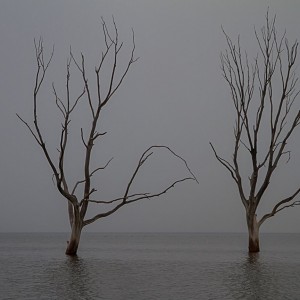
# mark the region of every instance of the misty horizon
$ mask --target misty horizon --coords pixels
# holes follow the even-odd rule
[[[98,194],[109,200],[122,194],[129,175],[134,169],[141,154],[151,145],[166,145],[185,159],[200,183],[188,182],[176,186],[166,194],[156,199],[140,201],[126,206],[116,213],[84,228],[83,232],[155,233],[247,233],[244,210],[235,185],[231,177],[215,158],[209,143],[212,142],[223,158],[231,159],[233,144],[234,111],[229,91],[220,69],[220,52],[227,48],[221,26],[234,41],[240,35],[241,45],[252,59],[258,51],[253,28],[262,28],[268,7],[271,15],[277,15],[277,28],[281,33],[286,30],[290,43],[299,38],[300,24],[298,17],[300,1],[252,1],[218,0],[190,1],[165,0],[160,2],[131,0],[101,1],[91,0],[84,3],[80,1],[13,1],[3,0],[0,6],[0,35],[1,39],[0,56],[0,89],[1,93],[0,128],[1,152],[0,185],[2,193],[0,216],[0,232],[69,232],[67,203],[58,192],[52,180],[52,173],[40,149],[27,129],[17,117],[16,113],[32,123],[32,94],[36,69],[34,57],[34,40],[42,37],[47,55],[55,45],[54,56],[39,98],[39,119],[46,141],[54,156],[59,135],[59,115],[52,92],[52,81],[62,96],[64,92],[66,66],[70,45],[75,56],[79,58],[81,52],[85,54],[89,80],[94,83],[94,67],[103,47],[101,15],[110,27],[114,16],[125,51],[119,64],[126,63],[132,42],[132,28],[135,34],[136,56],[140,58],[133,66],[121,87],[103,113],[100,129],[108,132],[94,149],[93,166],[103,165],[114,156],[108,168],[97,178]],[[259,210],[259,217],[269,212],[278,198],[288,195],[299,186],[300,170],[300,131],[296,132],[290,143],[291,157],[288,164],[281,163],[271,181],[271,185]],[[151,159],[135,185],[137,191],[156,191],[162,185],[187,175],[186,169],[182,165],[163,153],[157,153]],[[72,182],[76,182],[81,174],[83,149],[80,137],[80,126],[86,122],[87,112],[83,109],[74,114],[74,128],[71,132],[72,142],[68,150],[69,159],[66,164]],[[262,225],[261,232],[300,233],[299,207],[285,209]],[[82,85],[73,66],[71,70],[71,85],[75,95]],[[97,93],[93,85],[91,93]]]

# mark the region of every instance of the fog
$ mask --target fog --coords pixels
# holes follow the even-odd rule
[[[230,159],[233,147],[234,112],[229,90],[221,73],[219,55],[227,46],[221,27],[234,39],[240,34],[241,44],[248,51],[249,57],[255,57],[258,50],[253,29],[263,26],[268,7],[271,15],[277,14],[277,28],[280,33],[286,31],[291,42],[300,38],[300,24],[299,20],[300,2],[296,0],[252,0],[165,0],[161,1],[139,0],[89,0],[85,1],[73,0],[19,0],[2,0],[0,4],[0,105],[0,187],[1,193],[0,232],[37,231],[68,231],[67,203],[58,192],[52,180],[52,173],[41,151],[28,130],[17,117],[18,112],[27,122],[32,122],[32,99],[36,68],[34,48],[34,39],[43,38],[46,53],[50,54],[53,44],[56,50],[40,94],[38,110],[41,128],[52,155],[57,155],[56,149],[59,141],[60,118],[52,91],[52,81],[62,96],[65,90],[66,67],[70,46],[75,56],[79,58],[81,52],[85,55],[89,80],[91,84],[95,83],[94,70],[104,46],[101,24],[101,16],[112,29],[112,15],[116,22],[124,48],[119,62],[121,68],[125,66],[132,46],[132,28],[135,34],[136,54],[139,59],[130,70],[123,84],[103,112],[100,124],[101,130],[108,132],[95,147],[93,162],[95,167],[103,165],[113,156],[112,162],[97,178],[94,184],[100,198],[106,199],[121,196],[141,154],[151,145],[167,145],[185,159],[198,179],[199,185],[191,181],[182,183],[160,198],[138,202],[126,206],[111,216],[88,226],[88,231],[118,232],[246,232],[245,214],[234,182],[226,170],[217,162],[209,145],[211,141],[223,158]],[[259,216],[268,213],[281,196],[288,196],[299,187],[300,169],[300,131],[298,130],[288,146],[292,153],[289,164],[281,163],[262,204],[258,211]],[[182,163],[163,151],[157,151],[145,167],[135,185],[136,192],[156,192],[164,185],[188,175]],[[72,120],[71,142],[68,148],[67,170],[72,182],[81,179],[83,159],[83,147],[80,136],[80,127],[88,123],[89,114],[81,107]],[[300,211],[298,207],[285,210],[266,222],[261,229],[266,232],[300,232]],[[74,65],[71,70],[71,83],[73,96],[82,89],[82,82]],[[97,212],[97,206],[92,206],[91,216]],[[91,92],[97,94],[95,85]]]

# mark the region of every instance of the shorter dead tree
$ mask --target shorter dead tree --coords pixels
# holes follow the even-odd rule
[[[52,59],[54,50],[45,61],[45,53],[42,40],[35,42],[35,55],[37,67],[33,96],[33,125],[31,125],[18,115],[19,119],[25,124],[40,147],[54,175],[54,179],[59,193],[67,200],[69,220],[71,228],[71,234],[66,251],[66,255],[76,255],[78,249],[82,228],[102,218],[110,216],[124,206],[145,199],[151,199],[162,195],[179,183],[189,180],[197,180],[184,159],[167,146],[155,145],[148,148],[141,156],[126,185],[122,196],[111,200],[97,200],[92,198],[97,190],[93,186],[92,178],[96,173],[105,169],[110,161],[101,167],[92,168],[91,160],[95,144],[105,133],[101,133],[99,129],[99,121],[105,107],[120,87],[133,64],[138,60],[135,56],[135,43],[133,31],[132,49],[128,60],[122,70],[118,59],[123,48],[123,43],[119,41],[119,36],[116,24],[113,19],[113,30],[109,30],[106,24],[102,19],[102,28],[105,46],[98,64],[95,68],[97,97],[93,98],[90,88],[90,84],[87,77],[85,59],[84,54],[78,61],[74,56],[71,50],[67,65],[66,88],[65,99],[60,98],[53,84],[54,101],[62,116],[62,124],[60,134],[57,159],[51,154],[42,133],[38,117],[38,98],[41,87],[44,82],[45,76]],[[160,192],[154,193],[145,192],[137,193],[132,192],[132,187],[141,169],[157,149],[164,149],[177,159],[183,163],[190,176],[172,182]],[[84,100],[88,106],[91,118],[89,127],[79,133],[85,152],[83,173],[81,179],[72,184],[68,178],[65,164],[67,147],[69,143],[69,135],[71,118],[72,114]],[[70,90],[70,64],[74,64],[82,79],[83,85],[81,93],[72,100]],[[88,206],[92,203],[102,205],[102,211],[92,217],[87,217]]]
[[[245,209],[249,236],[249,252],[259,252],[259,229],[264,222],[286,208],[299,205],[300,201],[296,199],[300,192],[299,188],[283,199],[279,199],[269,213],[265,214],[258,220],[257,215],[257,210],[269,186],[272,176],[277,169],[279,162],[285,158],[289,160],[290,152],[287,148],[287,144],[300,123],[300,115],[299,106],[295,110],[295,102],[299,93],[297,89],[298,78],[295,74],[298,43],[289,44],[286,34],[279,36],[275,27],[275,18],[270,18],[267,12],[265,25],[259,32],[254,29],[259,51],[253,63],[249,63],[247,52],[243,52],[240,45],[240,38],[236,43],[223,31],[226,38],[228,49],[221,54],[221,67],[224,78],[229,86],[235,110],[234,143],[232,161],[226,160],[219,155],[211,143],[211,146],[217,159],[227,170],[236,184],[241,201]],[[249,186],[245,183],[243,170],[241,172],[242,153],[250,159]]]

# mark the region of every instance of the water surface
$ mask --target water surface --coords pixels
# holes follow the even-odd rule
[[[178,234],[124,233],[83,233],[78,257],[72,258],[63,255],[68,235],[60,233],[8,234],[0,233],[0,299],[112,299],[117,300],[170,299],[174,300],[199,299],[300,299],[300,234],[262,234],[261,239],[262,253],[250,256],[247,252],[247,236],[243,234],[224,234],[182,233]]]

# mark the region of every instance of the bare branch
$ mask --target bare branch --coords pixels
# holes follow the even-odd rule
[[[156,145],[150,147],[144,151],[139,160],[137,166],[132,175],[128,183],[124,193],[123,197],[118,198],[111,200],[105,201],[95,200],[91,200],[87,199],[86,202],[90,202],[102,204],[111,204],[119,201],[121,202],[107,212],[98,214],[92,218],[84,221],[84,226],[94,222],[100,218],[105,217],[113,213],[124,205],[145,199],[149,199],[160,196],[168,191],[172,188],[177,184],[184,181],[189,180],[194,180],[198,182],[196,178],[193,174],[188,166],[186,161],[167,146],[160,145]],[[153,153],[152,149],[156,149],[158,148],[165,149],[177,158],[184,162],[185,166],[192,177],[186,177],[182,179],[175,181],[162,191],[154,194],[146,193],[130,194],[130,190],[133,183],[140,169],[148,159]]]
[[[84,88],[81,94],[78,96],[73,105],[70,109],[69,112],[72,113],[75,108],[80,100],[82,98],[86,91],[85,92],[85,88]]]
[[[228,170],[235,182],[237,182],[237,179],[235,175],[235,171],[236,171],[234,167],[226,160],[220,157],[217,153],[214,147],[210,141],[210,145],[213,151],[215,156],[220,163]]]
[[[110,204],[120,200],[123,201],[110,210],[106,212],[98,214],[92,218],[88,219],[83,222],[84,227],[85,226],[92,223],[101,218],[106,217],[112,214],[122,207],[123,206],[127,204],[146,199],[150,200],[151,198],[158,197],[164,194],[172,188],[177,184],[181,182],[183,182],[187,180],[196,180],[192,177],[187,177],[180,180],[178,180],[174,182],[169,186],[161,192],[154,194],[147,194],[149,193],[143,194],[137,194],[129,196],[127,196],[124,202],[124,198],[119,198],[109,201],[103,201],[89,200],[89,202],[100,203]],[[131,198],[138,195],[142,195],[138,197],[133,199],[129,199]]]
[[[126,204],[134,202],[145,199],[149,199],[151,198],[158,197],[168,192],[171,188],[175,187],[176,184],[183,182],[187,180],[195,180],[195,178],[193,177],[188,177],[178,180],[175,181],[162,191],[158,193],[154,194],[151,194],[139,197],[134,199],[124,201],[126,202]]]
[[[300,201],[298,199],[297,201],[293,201],[295,197],[300,193],[300,188],[292,195],[282,200],[276,204],[270,213],[264,215],[259,222],[259,226],[261,226],[267,219],[272,217],[278,213],[279,212],[286,208],[293,207],[300,205]],[[294,202],[290,203],[292,201]]]
[[[37,111],[37,96],[46,74],[46,72],[52,60],[54,53],[54,45],[53,47],[48,60],[45,62],[44,58],[44,54],[43,43],[41,37],[37,43],[34,39],[35,52],[35,56],[36,60],[37,68],[35,79],[35,84],[33,94],[33,112],[34,126],[33,128],[18,115],[17,115],[19,119],[23,122],[30,131],[33,136],[38,144],[42,149],[49,164],[55,176],[58,186],[60,182],[59,174],[49,154],[47,149],[42,135],[38,124]]]
[[[133,45],[130,58],[124,71],[121,77],[118,81],[114,86],[115,77],[115,73],[117,64],[117,59],[118,53],[120,49],[118,49],[118,33],[115,24],[115,39],[113,45],[114,43],[114,61],[111,73],[111,75],[109,87],[107,94],[104,100],[101,104],[101,108],[106,105],[109,100],[115,93],[119,88],[127,74],[132,64],[136,62],[139,58],[134,58],[135,50],[136,47],[135,42],[134,32],[132,29],[132,41]]]
[[[56,105],[61,112],[64,118],[66,117],[67,111],[67,110],[64,104],[60,98],[58,96],[55,88],[54,83],[52,83],[52,87],[54,95],[55,95]]]
[[[89,202],[99,204],[111,204],[115,202],[123,201],[123,197],[119,198],[116,198],[112,200],[98,200],[88,199]],[[134,198],[142,196],[146,197],[150,194],[148,193],[139,193],[135,194],[127,196],[127,199],[130,199],[134,197],[136,197]]]
[[[100,170],[104,170],[109,164],[112,160],[114,158],[112,157],[103,167],[99,167],[94,170],[90,173],[90,177],[92,177],[96,172]]]
[[[16,114],[18,118],[22,121],[29,130],[34,138],[35,138],[36,142],[41,146],[41,142],[40,141],[36,135],[33,130],[26,121],[25,121],[17,114]]]
[[[83,133],[83,129],[81,127],[81,138],[83,143],[86,148],[88,147],[84,139]]]

